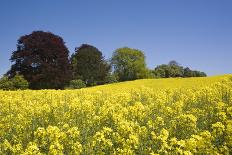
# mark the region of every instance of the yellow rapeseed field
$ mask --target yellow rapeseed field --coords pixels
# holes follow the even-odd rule
[[[195,154],[232,154],[232,75],[221,76],[202,78],[152,79],[131,81],[77,90],[44,90],[34,91],[30,90],[18,91],[0,91],[0,154],[7,154],[40,155],[45,154],[56,155],[65,154],[69,155],[84,154],[137,154],[142,155],[148,154],[152,155],[157,154],[184,154],[188,155]]]

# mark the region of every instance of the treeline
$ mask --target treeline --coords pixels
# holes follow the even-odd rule
[[[185,68],[177,63],[176,61],[170,61],[169,64],[163,64],[156,67],[153,71],[154,76],[158,78],[162,78],[179,77],[203,77],[207,76],[206,73],[199,71],[195,70],[191,70],[189,67],[185,67]]]
[[[35,31],[28,35],[21,36],[18,41],[17,46],[17,50],[13,51],[11,58],[12,65],[8,72],[0,80],[0,89],[10,90],[21,89],[62,89],[82,88],[88,86],[100,85],[114,82],[148,78],[159,78],[182,77],[197,77],[206,76],[205,72],[194,71],[187,67],[180,66],[176,61],[172,61],[168,64],[159,65],[154,69],[151,70],[146,67],[145,56],[143,51],[126,47],[121,48],[114,50],[111,60],[106,60],[99,49],[91,45],[84,44],[79,47],[75,48],[75,52],[70,56],[67,48],[63,39],[59,36],[49,32]]]

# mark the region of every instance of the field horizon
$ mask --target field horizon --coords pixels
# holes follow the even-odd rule
[[[175,78],[168,78],[148,79],[141,79],[129,81],[120,82],[109,84],[95,86],[91,87],[83,88],[81,90],[95,89],[102,90],[107,89],[110,87],[115,90],[120,90],[124,88],[128,89],[128,87],[132,89],[134,86],[134,88],[143,87],[147,87],[155,89],[161,89],[180,88],[191,88],[213,84],[216,82],[219,82],[227,78],[228,78],[232,77],[232,74],[224,74],[220,75],[203,77],[197,77],[183,78],[179,77]],[[194,86],[193,84],[194,81]]]

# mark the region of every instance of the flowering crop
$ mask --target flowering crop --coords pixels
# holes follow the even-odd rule
[[[0,91],[0,154],[11,154],[36,155],[48,154],[52,155],[61,154],[68,154],[72,155],[81,154],[232,154],[232,82],[229,75],[217,80],[213,80],[214,85],[209,82],[213,78],[194,78],[190,79],[190,83],[186,83],[186,79],[171,79],[166,81],[170,87],[161,88],[157,86],[152,86],[152,80],[145,80],[115,84],[78,90],[44,90],[34,91],[30,90],[16,91]],[[176,87],[175,81],[180,84],[181,88]],[[174,82],[175,86],[171,86],[170,81]],[[143,86],[138,86],[138,83],[143,83]]]

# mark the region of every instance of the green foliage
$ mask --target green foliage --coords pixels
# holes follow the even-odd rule
[[[29,85],[29,82],[28,84],[27,79],[26,81],[22,75],[20,75],[16,74],[11,80],[15,89],[27,89]]]
[[[177,63],[176,61],[170,61],[169,64],[163,64],[156,67],[153,71],[154,76],[158,78],[162,78],[179,77],[203,77],[207,76],[204,72],[196,71],[194,71],[190,69],[187,67],[185,68]]]
[[[114,74],[108,74],[105,79],[105,83],[109,84],[110,83],[115,83],[119,81],[117,79],[119,78]]]
[[[9,80],[8,77],[5,76],[1,78],[0,81],[0,89],[5,90],[13,90],[13,85],[12,81]]]
[[[186,67],[185,69],[184,67],[184,77],[194,77],[194,73],[193,72],[190,68]]]
[[[91,86],[96,84],[99,83],[103,83],[105,78],[109,72],[110,71],[110,67],[108,63],[105,61],[103,56],[102,55],[101,51],[100,51],[95,47],[90,45],[84,44],[78,48],[76,48],[75,52],[76,53],[71,56],[72,72],[73,79],[79,79],[83,80],[86,84],[87,86]]]
[[[119,80],[119,81],[123,81],[139,79],[147,78],[148,76],[148,69],[146,68],[145,57],[143,52],[139,50],[135,49],[127,48],[129,47],[123,47],[125,48],[120,48],[115,51],[111,60],[111,63],[113,67],[114,71],[114,73],[118,76]]]
[[[154,72],[153,72],[156,77],[164,78],[175,77],[182,77],[183,75],[183,67],[176,65],[168,65],[162,64],[164,65],[160,65],[155,68]]]
[[[0,79],[0,89],[7,90],[12,90],[23,89],[27,89],[29,85],[27,81],[27,79],[26,81],[22,75],[20,75],[16,74],[13,78],[9,79],[9,78],[5,76]]]
[[[168,65],[162,64],[164,65],[160,65],[155,68],[153,72],[154,76],[160,78],[166,78],[170,77],[170,66]]]
[[[76,89],[85,88],[86,86],[86,85],[82,80],[78,79],[76,80],[71,80],[69,84],[68,89]]]
[[[192,70],[187,67],[184,69],[184,73],[183,77],[206,77],[207,76],[206,73],[199,71]]]

